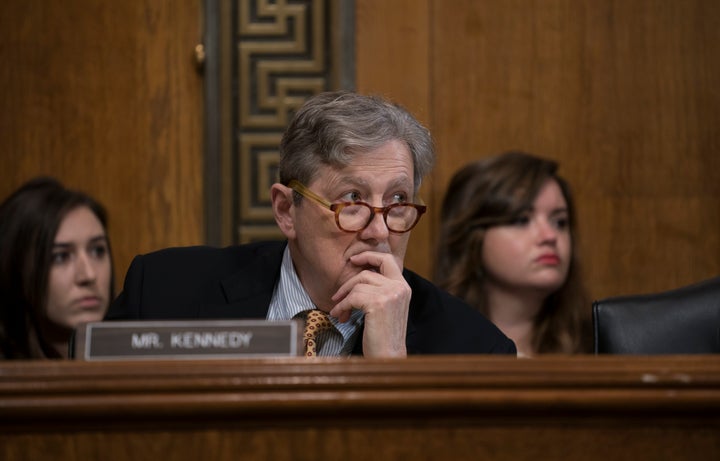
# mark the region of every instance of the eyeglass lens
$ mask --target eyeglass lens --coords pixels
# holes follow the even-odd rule
[[[350,204],[343,207],[340,211],[338,217],[340,226],[347,231],[358,231],[364,229],[369,223],[373,216],[374,211],[368,204]],[[416,208],[411,205],[399,205],[391,208],[385,213],[384,218],[387,226],[391,231],[402,232],[409,230],[415,223],[418,213]]]

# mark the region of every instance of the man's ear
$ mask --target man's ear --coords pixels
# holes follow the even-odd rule
[[[275,220],[283,234],[290,240],[295,238],[294,214],[293,190],[279,183],[274,183],[271,188],[271,195],[272,207]]]

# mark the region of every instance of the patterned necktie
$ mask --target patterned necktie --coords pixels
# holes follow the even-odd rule
[[[306,349],[305,354],[306,357],[317,357],[317,343],[316,339],[321,332],[334,328],[326,313],[317,309],[315,309],[308,312],[306,319],[305,327],[303,337]]]

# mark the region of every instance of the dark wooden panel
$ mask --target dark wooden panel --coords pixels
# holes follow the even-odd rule
[[[306,359],[211,361],[77,363],[69,362],[4,362],[0,366],[0,457],[5,460],[48,459],[191,459],[346,459],[351,460],[454,459],[463,460],[598,459],[716,460],[720,453],[720,359],[713,356],[599,357],[585,356],[526,359],[475,356],[471,357],[414,357],[402,360],[321,359],[310,365]]]
[[[718,56],[720,4],[709,0],[682,2],[643,0],[597,2],[549,0],[527,2],[483,1],[368,2],[357,2],[357,86],[361,91],[381,93],[406,105],[433,129],[438,145],[439,165],[422,190],[431,212],[413,234],[407,265],[425,275],[429,275],[439,199],[452,170],[470,159],[514,147],[557,158],[576,189],[580,209],[582,252],[594,296],[665,289],[720,273],[718,150],[720,109],[715,83],[720,80]],[[28,177],[42,173],[56,173],[71,186],[86,188],[109,206],[118,273],[123,273],[133,254],[171,245],[202,242],[202,133],[201,83],[190,54],[199,37],[200,5],[196,0],[99,4],[87,1],[49,2],[11,0],[2,3],[0,35],[4,65],[0,67],[3,113],[0,117],[0,195],[4,196]]]
[[[720,30],[716,26],[720,17],[720,3],[703,0],[684,2],[645,0],[617,1],[542,1],[531,2],[475,1],[454,2],[452,8],[435,1],[434,41],[433,124],[440,151],[446,156],[435,176],[439,184],[445,184],[454,170],[466,161],[511,148],[524,149],[557,159],[576,192],[580,218],[581,251],[591,292],[595,297],[668,289],[720,273],[720,184],[718,172],[720,165],[720,96],[715,87],[720,78]]]
[[[201,0],[173,0],[124,2],[8,0],[2,3],[0,17],[0,40],[3,64],[0,68],[0,90],[3,110],[0,116],[0,196],[4,197],[22,182],[37,174],[55,174],[69,186],[84,189],[102,201],[109,209],[116,271],[120,283],[132,255],[171,245],[202,243],[204,236],[202,200],[202,84],[193,59],[193,48],[200,39]]]
[[[428,0],[365,0],[356,2],[356,87],[359,92],[381,95],[401,104],[409,110],[427,127],[431,121],[429,84],[431,79],[430,66],[430,21]],[[431,244],[432,215],[424,217],[412,232],[404,266],[427,276],[431,271],[431,262],[428,257]],[[432,209],[434,202],[432,178],[428,177],[421,189],[422,198]]]

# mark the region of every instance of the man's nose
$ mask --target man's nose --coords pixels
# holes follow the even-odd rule
[[[389,235],[389,231],[382,211],[376,208],[373,212],[373,216],[372,219],[368,225],[363,231],[363,237],[368,238],[384,239]]]

